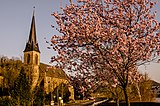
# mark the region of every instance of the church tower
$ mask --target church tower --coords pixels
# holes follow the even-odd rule
[[[34,13],[33,13],[31,25],[29,36],[29,38],[26,44],[26,46],[24,52],[24,64],[28,66],[29,68],[28,74],[32,84],[32,89],[35,88],[36,85],[38,81],[39,77],[39,73],[40,57],[40,52],[38,44],[36,37],[36,31],[35,22],[35,18]]]

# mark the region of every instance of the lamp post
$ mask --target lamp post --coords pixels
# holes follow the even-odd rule
[[[58,106],[63,106],[63,101],[62,97],[59,97],[58,104]]]

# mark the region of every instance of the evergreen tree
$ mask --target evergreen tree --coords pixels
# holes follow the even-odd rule
[[[33,91],[35,91],[34,94],[35,94],[34,97],[34,105],[39,106],[43,106],[44,102],[44,95],[45,97],[44,90],[44,79],[43,79],[40,84],[40,86],[36,86],[35,90]],[[33,94],[33,93],[32,92],[32,94]]]
[[[31,88],[29,80],[26,76],[25,71],[24,73],[24,69],[22,66],[22,68],[19,75],[15,81],[14,84],[14,89],[12,91],[12,96],[14,101],[16,101],[16,105],[19,106],[23,105],[24,106],[28,104],[29,104],[30,100],[31,96],[30,98],[31,94],[30,89]]]

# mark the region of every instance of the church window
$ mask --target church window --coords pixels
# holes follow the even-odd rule
[[[37,66],[38,62],[38,55],[36,53],[35,59],[35,63]]]
[[[30,62],[30,54],[27,54],[27,64],[31,63]]]

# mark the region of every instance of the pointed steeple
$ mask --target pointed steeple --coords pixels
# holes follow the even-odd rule
[[[36,32],[35,21],[34,10],[33,12],[32,21],[30,31],[29,38],[26,44],[26,46],[24,52],[32,51],[36,51],[40,53],[40,52],[38,44],[36,37]]]

